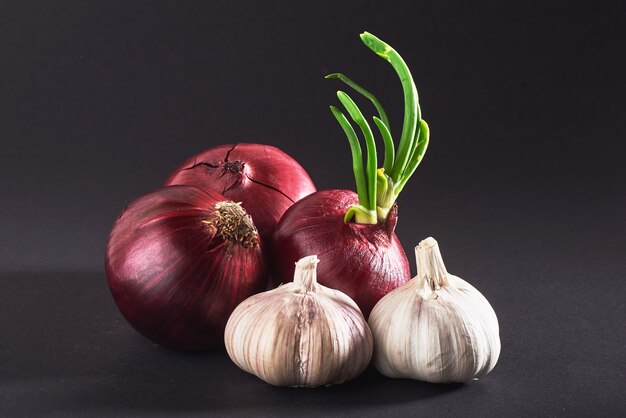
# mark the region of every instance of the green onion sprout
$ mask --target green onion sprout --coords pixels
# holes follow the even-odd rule
[[[378,163],[374,134],[362,112],[348,94],[342,91],[337,91],[337,97],[354,123],[358,126],[366,144],[365,165],[363,159],[363,154],[357,134],[345,114],[335,106],[330,106],[331,111],[347,136],[352,154],[353,166],[359,203],[348,210],[344,219],[345,223],[353,220],[361,224],[374,224],[386,221],[388,213],[408,180],[419,165],[427,149],[429,141],[429,129],[427,123],[422,119],[417,90],[410,72],[402,57],[390,46],[372,34],[365,32],[360,35],[362,42],[378,55],[388,61],[395,70],[402,84],[404,95],[404,117],[401,135],[397,150],[392,136],[390,123],[384,108],[374,95],[341,73],[332,73],[325,77],[329,79],[338,79],[357,92],[371,101],[378,113],[373,119],[384,145],[384,160],[382,169],[377,167]]]

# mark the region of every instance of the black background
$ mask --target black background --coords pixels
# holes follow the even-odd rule
[[[626,238],[625,229],[626,5],[623,1],[601,2],[317,2],[313,5],[287,1],[247,2],[242,1],[170,2],[0,1],[0,223],[0,415],[154,416],[234,415],[281,416],[506,415],[575,416],[613,416],[626,414],[624,387],[626,365],[625,304]],[[306,168],[319,188],[354,188],[347,141],[328,109],[341,83],[322,76],[340,70],[379,96],[398,132],[403,110],[400,84],[390,66],[362,45],[357,35],[367,29],[398,49],[412,70],[432,139],[425,159],[400,198],[399,236],[411,260],[412,246],[430,234],[439,241],[449,271],[470,281],[488,298],[499,316],[503,349],[493,373],[463,385],[435,385],[382,378],[374,369],[341,386],[311,390],[274,388],[237,369],[223,353],[185,354],[162,349],[142,338],[123,321],[108,292],[102,264],[105,243],[114,219],[128,201],[156,188],[183,159],[210,146],[238,141],[274,144],[294,157]]]

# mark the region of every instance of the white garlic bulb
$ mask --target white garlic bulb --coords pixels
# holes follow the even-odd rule
[[[418,275],[402,286],[385,295],[374,308],[368,320],[374,339],[374,365],[385,376],[399,378],[410,378],[430,382],[442,383],[463,382],[486,374],[494,368],[500,353],[499,325],[495,312],[482,294],[468,283],[460,278],[447,273],[436,241],[432,238],[426,238],[415,248],[417,263]]]
[[[372,336],[366,321],[356,303],[342,292],[318,284],[316,280],[317,256],[313,255],[297,261],[293,282],[253,296],[243,301],[230,316],[225,329],[225,344],[228,354],[235,364],[245,371],[253,374],[268,383],[279,386],[314,387],[341,383],[357,376],[367,367],[371,359],[373,346]]]

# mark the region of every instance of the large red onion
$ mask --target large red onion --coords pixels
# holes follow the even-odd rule
[[[306,171],[291,157],[277,148],[272,146],[257,144],[240,143],[217,146],[191,157],[172,173],[164,185],[186,184],[217,191],[227,198],[236,202],[241,202],[246,211],[251,215],[262,238],[266,243],[270,242],[272,233],[284,212],[297,201],[317,190]]]
[[[223,346],[223,331],[230,314],[239,303],[248,297],[265,289],[267,281],[266,267],[258,234],[251,219],[241,207],[214,191],[206,191],[190,186],[173,186],[163,188],[139,198],[127,206],[116,222],[110,235],[105,258],[106,273],[111,292],[120,311],[132,326],[152,341],[172,348],[197,351]]]
[[[397,220],[397,206],[394,205],[385,222],[371,225],[343,221],[347,210],[359,202],[356,193],[346,190],[323,190],[307,196],[292,206],[284,215],[276,229],[273,241],[276,252],[273,259],[278,281],[290,282],[294,274],[295,262],[307,255],[316,254],[320,260],[317,276],[320,284],[342,291],[354,300],[367,318],[377,301],[390,291],[410,280],[410,269],[406,255],[394,231]]]

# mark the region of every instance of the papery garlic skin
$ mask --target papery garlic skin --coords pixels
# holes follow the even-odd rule
[[[319,261],[316,256],[308,256],[297,262],[294,282],[285,284],[275,289],[255,295],[245,300],[234,310],[227,323],[225,331],[225,345],[230,358],[242,369],[273,385],[280,386],[313,387],[342,383],[359,375],[368,365],[371,359],[373,346],[372,336],[366,321],[356,303],[342,292],[322,286],[316,282],[316,266]]]
[[[486,374],[495,367],[501,350],[498,320],[492,307],[481,293],[463,279],[447,273],[436,241],[432,238],[426,238],[416,248],[417,267],[419,274],[404,285],[394,290],[381,299],[374,308],[368,320],[374,339],[374,365],[385,376],[397,378],[410,378],[427,382],[442,383],[464,382]]]

